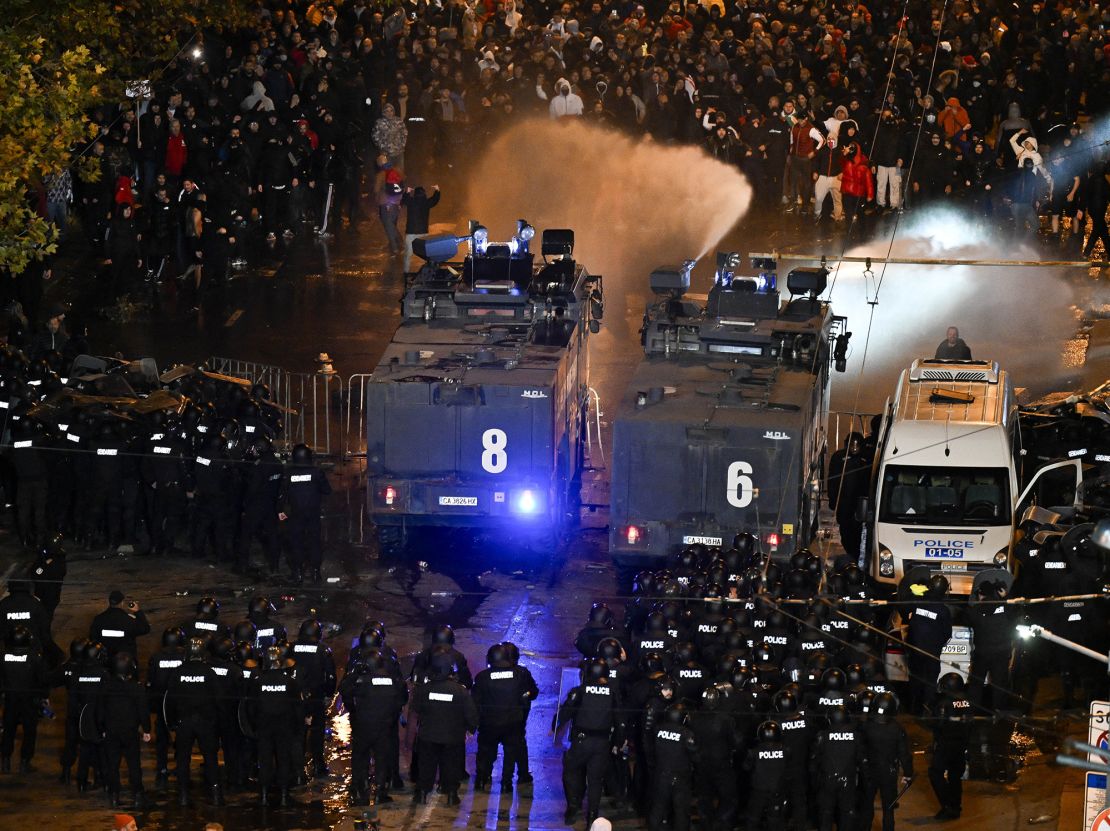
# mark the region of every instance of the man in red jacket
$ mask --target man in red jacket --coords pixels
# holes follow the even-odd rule
[[[842,170],[841,185],[842,199],[845,215],[850,223],[857,217],[857,213],[863,205],[874,199],[874,181],[867,158],[857,142],[852,142],[841,148],[844,156]]]
[[[184,170],[188,156],[188,152],[185,138],[181,130],[181,124],[179,120],[175,119],[171,121],[166,143],[164,170],[166,174],[170,193],[176,192],[180,187]]]

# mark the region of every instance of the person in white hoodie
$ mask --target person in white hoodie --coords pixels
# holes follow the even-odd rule
[[[584,109],[582,98],[572,91],[570,83],[564,78],[560,78],[555,84],[555,93],[549,104],[549,113],[551,118],[556,119],[568,116],[582,116]]]

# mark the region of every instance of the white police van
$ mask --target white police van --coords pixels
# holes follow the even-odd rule
[[[1043,473],[1058,468],[1074,466],[1078,494],[1082,466],[1075,460],[1054,463],[1039,469],[1024,491],[1019,491],[1020,440],[1017,401],[1008,374],[992,361],[958,361],[919,359],[902,372],[893,404],[888,403],[883,418],[873,474],[873,501],[869,510],[870,574],[880,586],[896,587],[906,572],[921,564],[947,577],[953,594],[969,595],[975,574],[985,568],[1010,567],[1013,533],[1019,510]]]

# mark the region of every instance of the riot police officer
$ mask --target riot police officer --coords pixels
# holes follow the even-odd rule
[[[523,751],[523,725],[527,704],[538,696],[538,688],[530,673],[514,665],[504,643],[491,646],[487,652],[487,668],[478,673],[474,680],[473,695],[479,713],[475,789],[481,791],[488,790],[499,745],[504,748],[502,772],[502,790],[511,788],[512,776]]]
[[[475,732],[478,726],[478,712],[470,692],[461,684],[451,678],[454,668],[450,647],[441,645],[434,648],[428,664],[428,680],[414,690],[412,708],[419,717],[419,730],[417,738],[418,761],[418,783],[413,795],[414,803],[423,803],[431,790],[438,770],[441,791],[446,794],[448,806],[457,806],[460,802],[457,790],[462,772],[460,764],[464,757],[466,734]]]
[[[310,720],[308,727],[308,748],[312,761],[314,774],[319,777],[328,775],[324,746],[328,706],[336,691],[336,669],[331,648],[322,642],[323,633],[321,623],[315,619],[309,619],[302,622],[297,640],[293,645],[294,659],[297,665],[296,675],[302,687],[305,698],[304,704],[306,719]]]
[[[814,718],[802,709],[797,692],[788,685],[774,695],[773,702],[774,708],[778,715],[782,738],[786,751],[785,791],[791,795],[788,810],[788,823],[792,831],[800,831],[806,827],[810,793],[812,785],[807,771],[816,727]]]
[[[589,659],[596,655],[599,642],[603,639],[609,637],[616,637],[622,641],[614,627],[613,613],[605,603],[595,603],[591,608],[586,626],[576,635],[575,646],[585,659]]]
[[[71,769],[77,757],[78,729],[79,710],[75,690],[77,675],[85,660],[85,652],[88,645],[87,639],[77,637],[70,643],[69,657],[50,677],[50,688],[64,686],[67,691],[63,746],[60,755],[60,772],[58,781],[63,784],[69,784],[71,777]]]
[[[346,707],[351,714],[352,748],[351,765],[352,775],[350,795],[354,805],[366,805],[371,791],[368,776],[369,762],[374,759],[376,804],[391,802],[388,793],[394,773],[393,747],[396,742],[398,718],[408,698],[407,686],[395,673],[386,656],[380,652],[364,651],[354,665],[348,669],[340,686],[340,693]]]
[[[254,646],[256,650],[264,650],[278,642],[282,642],[286,640],[287,635],[285,627],[276,619],[272,617],[276,610],[268,598],[264,596],[255,596],[250,602],[248,608],[248,620],[255,628],[255,637]]]
[[[532,783],[533,777],[530,771],[527,738],[526,722],[531,710],[532,699],[527,699],[522,703],[523,717],[519,724],[520,740],[520,751],[517,757],[517,785],[524,785]],[[520,665],[520,651],[516,644],[510,641],[504,641],[502,645],[511,666],[520,672],[525,676],[525,687],[531,688],[536,686],[534,678],[528,668]]]
[[[145,613],[141,610],[137,601],[129,599],[119,590],[113,590],[108,597],[109,608],[94,617],[90,625],[89,639],[103,644],[110,657],[121,651],[133,656],[137,655],[137,637],[148,634],[151,628]]]
[[[962,779],[966,766],[971,716],[971,704],[966,695],[964,682],[959,674],[953,672],[943,675],[937,685],[939,700],[937,717],[933,724],[933,756],[928,770],[930,782],[941,808],[934,818],[941,821],[960,818],[962,808]]]
[[[106,667],[108,655],[102,644],[90,641],[86,646],[83,664],[76,676],[74,687],[75,706],[78,712],[78,738],[76,780],[79,794],[88,791],[88,775],[91,768],[98,779],[101,774],[101,761],[100,744],[103,736],[95,729],[100,723],[103,704],[110,675]]]
[[[150,553],[159,556],[173,549],[182,520],[185,500],[185,487],[188,480],[188,472],[185,459],[189,449],[186,443],[178,433],[166,426],[156,424],[145,445],[139,468],[144,487],[143,491],[150,544]]]
[[[748,802],[745,828],[750,829],[768,829],[772,831],[781,831],[783,826],[781,812],[787,764],[787,751],[783,744],[780,726],[777,721],[770,720],[762,722],[756,732],[756,744],[749,749],[744,762],[744,769],[750,773]]]
[[[256,538],[262,546],[266,565],[272,575],[278,571],[280,546],[278,531],[278,509],[283,477],[282,467],[268,438],[260,434],[254,436],[248,450],[247,459],[250,463],[245,473],[243,497],[243,511],[239,531],[238,569],[245,572],[250,562],[250,548]]]
[[[952,617],[950,608],[943,602],[949,587],[948,580],[940,573],[929,578],[924,599],[911,605],[909,615],[907,641],[914,648],[909,651],[908,662],[912,706],[916,713],[922,707],[931,707],[935,700],[936,682],[940,668],[940,652],[952,635]]]
[[[0,772],[9,773],[17,729],[22,729],[22,739],[20,751],[20,774],[32,773],[31,761],[34,755],[38,722],[41,712],[41,702],[47,695],[45,672],[41,656],[28,627],[16,626],[5,642],[3,655],[0,661],[0,690],[3,694],[4,707],[2,724],[3,736],[0,742]]]
[[[852,723],[847,707],[838,705],[828,709],[828,725],[817,732],[812,753],[817,781],[817,802],[820,831],[831,831],[835,819],[837,831],[854,831],[855,806],[857,779],[862,758],[862,741],[858,728]]]
[[[459,683],[468,688],[472,686],[473,680],[465,656],[455,648],[455,637],[452,627],[446,623],[435,628],[432,634],[432,644],[415,657],[411,676],[416,684],[422,683],[429,673],[429,668],[432,657],[438,647],[446,647],[449,660],[454,666],[454,674]]]
[[[886,692],[876,696],[870,709],[869,719],[862,725],[865,763],[859,828],[870,829],[874,815],[874,800],[877,792],[882,806],[882,831],[894,831],[894,806],[899,794],[899,783],[905,788],[914,775],[912,755],[904,728],[896,720],[898,701],[892,693]]]
[[[693,732],[697,753],[694,759],[694,771],[701,816],[706,819],[710,831],[731,831],[737,817],[738,803],[736,776],[733,759],[740,742],[730,708],[731,686],[726,683],[717,683],[706,688],[701,695],[700,709],[690,715],[690,727]]]
[[[284,650],[279,646],[269,646],[266,652],[266,667],[252,683],[248,697],[251,707],[252,720],[258,744],[260,805],[269,805],[268,789],[275,784],[279,789],[279,807],[287,807],[290,800],[290,788],[294,780],[294,765],[299,766],[299,761],[294,758],[295,748],[300,746],[294,736],[304,718],[302,689],[292,670],[292,662],[285,658]]]
[[[155,780],[157,786],[164,786],[168,780],[168,753],[171,731],[165,720],[165,710],[162,706],[172,673],[184,664],[186,636],[180,627],[169,627],[163,631],[161,639],[161,648],[149,658],[147,673],[147,698],[149,705],[155,716],[155,751],[156,755]]]
[[[303,578],[305,565],[312,569],[312,579],[315,584],[321,581],[322,554],[321,541],[321,514],[324,497],[330,495],[331,489],[326,476],[314,463],[312,451],[305,445],[301,444],[294,447],[290,466],[284,475],[279,519],[289,521],[289,542],[295,582],[300,582]]]
[[[974,601],[968,607],[968,619],[974,635],[970,671],[970,698],[974,703],[983,704],[986,697],[986,687],[989,681],[991,695],[991,704],[996,708],[1005,709],[1008,704],[1010,685],[1010,673],[1017,617],[1013,607],[1006,602],[1008,592],[1003,582],[983,581],[976,589]]]
[[[658,831],[669,818],[669,828],[679,831],[688,830],[692,797],[692,776],[697,747],[694,734],[687,724],[688,714],[686,704],[679,700],[668,708],[661,723],[655,730],[653,739],[655,763],[652,804],[648,819],[648,828],[652,831]]]
[[[218,620],[220,608],[219,602],[214,597],[206,596],[198,601],[193,619],[182,626],[186,639],[199,638],[209,642],[221,638],[230,636],[230,631],[226,624]]]
[[[112,674],[107,683],[101,714],[104,738],[102,749],[104,771],[111,807],[118,807],[121,783],[119,767],[121,759],[127,762],[130,788],[134,802],[141,805],[143,800],[143,789],[140,759],[140,735],[143,742],[150,742],[149,705],[144,688],[137,679],[135,661],[128,652],[118,652],[112,660]]]
[[[582,673],[582,683],[571,690],[566,699],[560,706],[553,729],[558,730],[560,725],[570,724],[570,745],[563,756],[563,783],[567,806],[564,818],[565,824],[573,824],[578,815],[583,797],[587,796],[587,825],[598,816],[602,787],[609,761],[611,743],[623,741],[621,701],[609,680],[609,669],[604,659],[595,659],[587,661]]]
[[[35,561],[29,570],[28,576],[32,580],[34,593],[41,602],[48,618],[52,623],[55,611],[59,603],[63,584],[67,571],[66,554],[60,534],[55,534],[43,544]]]
[[[45,426],[36,419],[25,416],[12,427],[11,461],[15,469],[18,483],[16,497],[17,519],[20,539],[25,548],[33,548],[47,538],[47,497],[48,467],[44,447],[48,442]]]
[[[175,755],[179,802],[183,807],[190,804],[189,790],[192,750],[195,743],[199,746],[203,759],[205,783],[213,803],[219,805],[223,800],[218,782],[217,733],[218,716],[217,699],[221,685],[219,678],[208,664],[208,652],[204,640],[195,638],[190,640],[187,646],[185,663],[170,675],[165,702],[167,722],[175,729]]]
[[[42,603],[32,592],[32,584],[26,579],[12,579],[8,581],[9,594],[0,601],[0,641],[8,641],[15,626],[23,626],[27,628],[34,642],[43,648],[53,643],[50,633],[50,619]]]
[[[215,561],[227,560],[235,529],[232,505],[232,484],[233,470],[224,448],[223,439],[217,434],[209,432],[205,436],[200,451],[195,456],[191,480],[186,494],[191,497],[193,509],[191,537],[191,550],[193,558],[203,558],[209,546]]]

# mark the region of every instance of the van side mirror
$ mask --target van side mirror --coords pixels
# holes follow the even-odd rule
[[[854,518],[857,522],[866,522],[871,519],[870,512],[870,503],[868,497],[859,497],[856,502]]]

